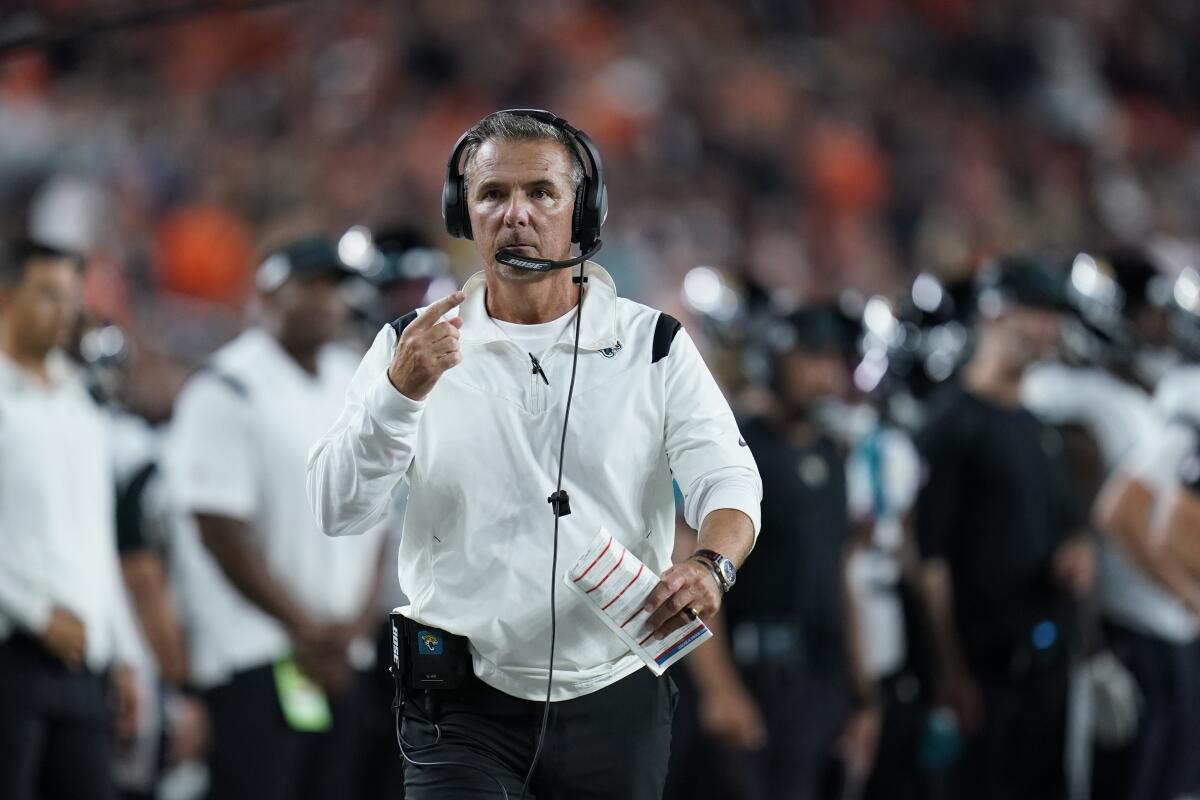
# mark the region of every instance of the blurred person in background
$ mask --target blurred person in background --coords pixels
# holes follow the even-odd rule
[[[851,538],[846,472],[846,451],[821,415],[823,403],[843,396],[847,386],[844,322],[835,309],[815,305],[794,311],[773,328],[771,384],[776,402],[768,412],[741,425],[745,442],[754,454],[764,481],[762,512],[765,537],[759,540],[755,561],[744,568],[745,588],[729,595],[715,628],[719,637],[690,656],[687,664],[699,694],[699,723],[704,732],[723,747],[716,771],[691,770],[689,753],[677,753],[671,797],[798,798],[805,800],[840,796],[847,786],[861,787],[870,771],[880,723],[879,693],[862,658],[854,614],[848,606],[846,566]]]
[[[916,439],[928,472],[918,497],[916,524],[923,563],[923,579],[938,655],[938,700],[955,708],[966,746],[956,771],[953,796],[967,800],[1020,798],[1054,800],[1066,797],[1065,748],[1070,645],[1075,603],[1090,590],[1095,559],[1071,501],[1060,440],[1020,404],[1020,379],[1034,362],[1050,354],[1058,341],[1061,284],[1037,259],[1017,256],[992,261],[983,275],[978,301],[980,320],[977,346],[957,381],[933,396],[926,424]]]
[[[1181,407],[1172,417],[1175,422],[1191,429],[1189,437],[1194,445],[1192,454],[1183,461],[1179,473],[1180,490],[1172,492],[1165,500],[1162,513],[1155,516],[1155,538],[1167,552],[1169,557],[1175,557],[1185,565],[1196,581],[1200,584],[1200,501],[1196,500],[1200,492],[1200,402],[1194,402],[1185,409]],[[1188,375],[1192,390],[1200,379],[1200,304],[1200,275],[1195,270],[1182,274],[1179,281],[1189,285],[1179,296],[1191,300],[1189,308],[1176,308],[1174,326],[1180,346],[1190,365],[1181,375]]]
[[[396,223],[372,227],[356,225],[347,230],[338,240],[338,256],[361,274],[361,280],[354,285],[370,287],[370,292],[353,291],[353,297],[362,301],[352,303],[362,337],[369,343],[383,325],[454,290],[457,285],[448,271],[448,257],[418,228],[410,224]],[[373,684],[374,698],[364,712],[364,724],[368,730],[364,756],[364,783],[390,797],[403,795],[403,760],[396,756],[395,721],[391,708],[395,687],[390,671],[378,670]],[[387,621],[391,610],[406,605],[408,601],[397,581],[384,581],[378,604],[379,627],[375,636],[377,664],[389,664],[392,659],[392,630]],[[406,483],[398,487],[393,497],[386,534],[385,552],[399,552],[409,491]]]
[[[1150,626],[1123,618],[1113,637],[1113,650],[1134,674],[1145,701],[1135,738],[1126,746],[1097,756],[1097,796],[1120,798],[1174,798],[1200,791],[1200,773],[1194,753],[1200,740],[1200,653],[1196,639],[1200,618],[1200,581],[1186,547],[1188,537],[1183,534],[1187,502],[1179,483],[1188,479],[1192,454],[1200,438],[1200,326],[1200,275],[1188,268],[1176,279],[1173,295],[1171,327],[1183,361],[1160,379],[1153,399],[1154,426],[1144,434],[1107,481],[1096,504],[1096,521],[1118,541],[1131,565],[1148,578],[1161,607]],[[1100,785],[1101,775],[1109,786]]]
[[[0,549],[0,716],[0,795],[17,800],[40,798],[115,798],[113,771],[117,739],[128,740],[135,732],[137,697],[129,665],[136,657],[135,635],[121,580],[115,544],[113,459],[105,419],[86,388],[81,371],[62,351],[75,327],[81,306],[81,257],[25,239],[0,261]]]
[[[899,410],[902,420],[914,404],[911,388],[892,369],[888,353],[864,318],[890,312],[890,305],[881,296],[867,300],[850,350],[853,381],[850,395],[854,402],[837,415],[849,452],[847,463],[847,492],[852,525],[851,545],[847,565],[848,597],[856,610],[858,647],[868,681],[878,686],[882,717],[876,756],[862,795],[867,800],[925,800],[930,793],[919,755],[926,719],[930,686],[928,641],[922,622],[926,619],[920,596],[919,563],[912,518],[921,473],[919,455],[905,426],[893,413]],[[874,322],[894,332],[897,328],[892,314]],[[928,328],[920,330],[907,336],[925,336]]]
[[[370,228],[364,225],[354,225],[342,234],[337,243],[338,258],[359,273],[360,279],[347,283],[347,292],[359,338],[365,338],[368,345],[381,326],[451,291],[456,284],[448,269],[450,260],[419,228],[404,224],[392,224]]]
[[[186,786],[194,787],[192,796],[203,787],[202,757],[207,744],[207,711],[191,686],[184,614],[172,586],[173,513],[161,462],[174,398],[193,368],[174,355],[155,351],[149,343],[135,341],[132,332],[113,324],[89,322],[79,335],[79,356],[90,378],[91,393],[103,405],[113,447],[116,500],[116,533],[122,573],[139,627],[139,657],[134,665],[142,707],[136,740],[123,750],[117,765],[117,778],[124,800],[153,797],[161,786],[175,792]]]
[[[1086,694],[1077,701],[1086,709],[1076,756],[1077,782],[1090,784],[1088,795],[1096,799],[1173,798],[1164,788],[1183,785],[1177,775],[1191,766],[1180,754],[1191,752],[1199,744],[1186,721],[1197,715],[1193,691],[1185,691],[1179,672],[1188,669],[1197,634],[1196,615],[1143,567],[1151,550],[1148,518],[1133,526],[1104,514],[1098,546],[1097,600],[1099,617],[1084,620],[1084,644],[1091,651],[1080,672]],[[1164,310],[1150,295],[1159,273],[1145,255],[1128,248],[1113,253],[1078,253],[1060,274],[1071,313],[1064,322],[1063,361],[1042,363],[1027,372],[1021,387],[1022,402],[1046,424],[1056,426],[1063,438],[1076,502],[1087,517],[1104,483],[1136,449],[1157,436],[1161,425],[1142,381],[1145,353],[1160,354],[1167,330]]]
[[[382,539],[377,529],[358,539],[334,540],[321,534],[304,499],[304,463],[308,449],[337,417],[358,357],[337,343],[349,312],[338,287],[351,274],[326,240],[313,236],[296,239],[271,253],[257,271],[263,319],[213,355],[207,366],[188,382],[178,400],[166,459],[173,500],[193,519],[201,549],[185,549],[195,681],[203,685],[213,733],[210,755],[211,791],[214,798],[339,798],[356,796],[360,788],[361,709],[367,700],[365,671],[373,664],[372,637],[379,620],[376,604],[384,570]]]

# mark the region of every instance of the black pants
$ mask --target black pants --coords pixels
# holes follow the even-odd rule
[[[762,750],[744,754],[742,772],[746,790],[744,797],[764,800],[785,797],[800,800],[840,797],[843,777],[840,761],[835,757],[835,743],[849,717],[851,709],[844,683],[840,676],[784,663],[776,663],[742,669],[743,680],[760,707],[768,736],[767,746]]]
[[[766,747],[756,751],[734,750],[702,734],[694,705],[700,697],[689,690],[689,703],[677,729],[682,743],[679,752],[673,755],[668,797],[693,800],[820,800],[842,796],[840,763],[834,755],[835,743],[851,712],[843,679],[824,670],[816,671],[796,661],[779,661],[739,667],[741,677],[760,710],[768,737]]]
[[[673,722],[672,741],[668,776],[664,796],[665,800],[743,800],[742,752],[731,749],[706,734],[702,727],[699,713],[701,696],[688,669],[684,668],[674,673],[680,692],[680,702]]]
[[[1064,662],[1017,679],[977,676],[983,702],[983,718],[980,730],[967,740],[963,756],[955,770],[954,797],[960,800],[1059,800],[1066,797],[1065,745],[1068,690],[1068,665]]]
[[[231,681],[205,693],[213,733],[209,760],[212,800],[341,800],[362,795],[360,761],[364,733],[360,713],[368,697],[362,675],[343,694],[329,698],[333,721],[330,730],[319,733],[294,731],[287,723],[279,702],[271,665],[238,672]]]
[[[528,800],[658,800],[662,797],[670,746],[670,726],[679,693],[667,676],[659,679],[644,668],[610,686],[575,699],[552,703],[542,753],[527,795]],[[406,800],[472,800],[503,797],[495,781],[502,783],[512,800],[517,800],[535,750],[544,703],[515,698],[490,687],[473,677],[457,690],[418,693],[405,704],[403,724],[406,755],[420,765],[405,763]]]
[[[1120,626],[1109,624],[1106,628],[1107,640],[1114,654],[1132,673],[1141,691],[1144,703],[1136,737],[1128,746],[1115,749],[1097,748],[1094,754],[1093,795],[1096,800],[1170,800],[1198,789],[1197,766],[1200,756],[1200,652],[1196,644],[1177,644],[1140,634]]]
[[[106,800],[117,797],[113,781],[114,723],[111,711],[108,676],[72,672],[31,638],[17,634],[0,644],[0,796],[8,800],[67,800]]]
[[[911,672],[902,672],[879,681],[883,699],[882,724],[871,774],[863,793],[864,800],[928,800],[932,793],[929,776],[919,763],[919,749],[927,713],[927,705],[922,694],[919,678]]]

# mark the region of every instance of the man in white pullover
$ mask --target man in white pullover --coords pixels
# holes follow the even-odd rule
[[[690,337],[668,315],[618,297],[608,272],[586,261],[581,284],[568,270],[545,269],[552,259],[568,259],[573,240],[584,254],[595,251],[606,202],[600,159],[588,137],[547,112],[518,111],[489,114],[460,140],[448,165],[444,212],[450,233],[472,239],[485,267],[459,291],[382,329],[351,383],[344,413],[309,455],[308,494],[321,527],[331,535],[359,533],[382,519],[401,480],[410,490],[399,561],[400,582],[410,601],[404,616],[468,639],[473,673],[459,688],[420,695],[405,707],[404,739],[420,753],[413,761],[457,763],[406,768],[407,798],[498,797],[497,783],[517,797],[533,762],[546,696],[552,700],[540,759],[529,780],[527,797],[661,797],[676,693],[669,680],[658,680],[582,603],[563,590],[557,593],[553,672],[549,668],[551,646],[550,587],[603,527],[663,578],[647,604],[655,609],[650,622],[661,636],[693,618],[714,615],[757,535],[762,482],[729,408]],[[697,556],[671,567],[674,521],[672,476],[684,490],[686,520],[700,530]],[[557,575],[553,574],[555,516],[546,498],[556,490],[566,402],[573,396],[560,467],[571,510],[560,509]],[[578,341],[577,372],[573,375],[573,344]]]

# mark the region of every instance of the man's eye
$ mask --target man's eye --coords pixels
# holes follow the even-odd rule
[[[482,197],[486,200],[494,200],[499,199],[501,193],[497,190],[493,189],[491,190],[487,190]]]
[[[550,195],[548,191],[544,189],[534,189],[533,195],[535,199],[544,199],[549,197]]]

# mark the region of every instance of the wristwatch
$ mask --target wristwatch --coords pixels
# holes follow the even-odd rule
[[[733,562],[719,553],[708,549],[699,549],[692,554],[691,558],[698,560],[711,570],[723,592],[727,592],[735,585],[737,578],[737,572]]]

